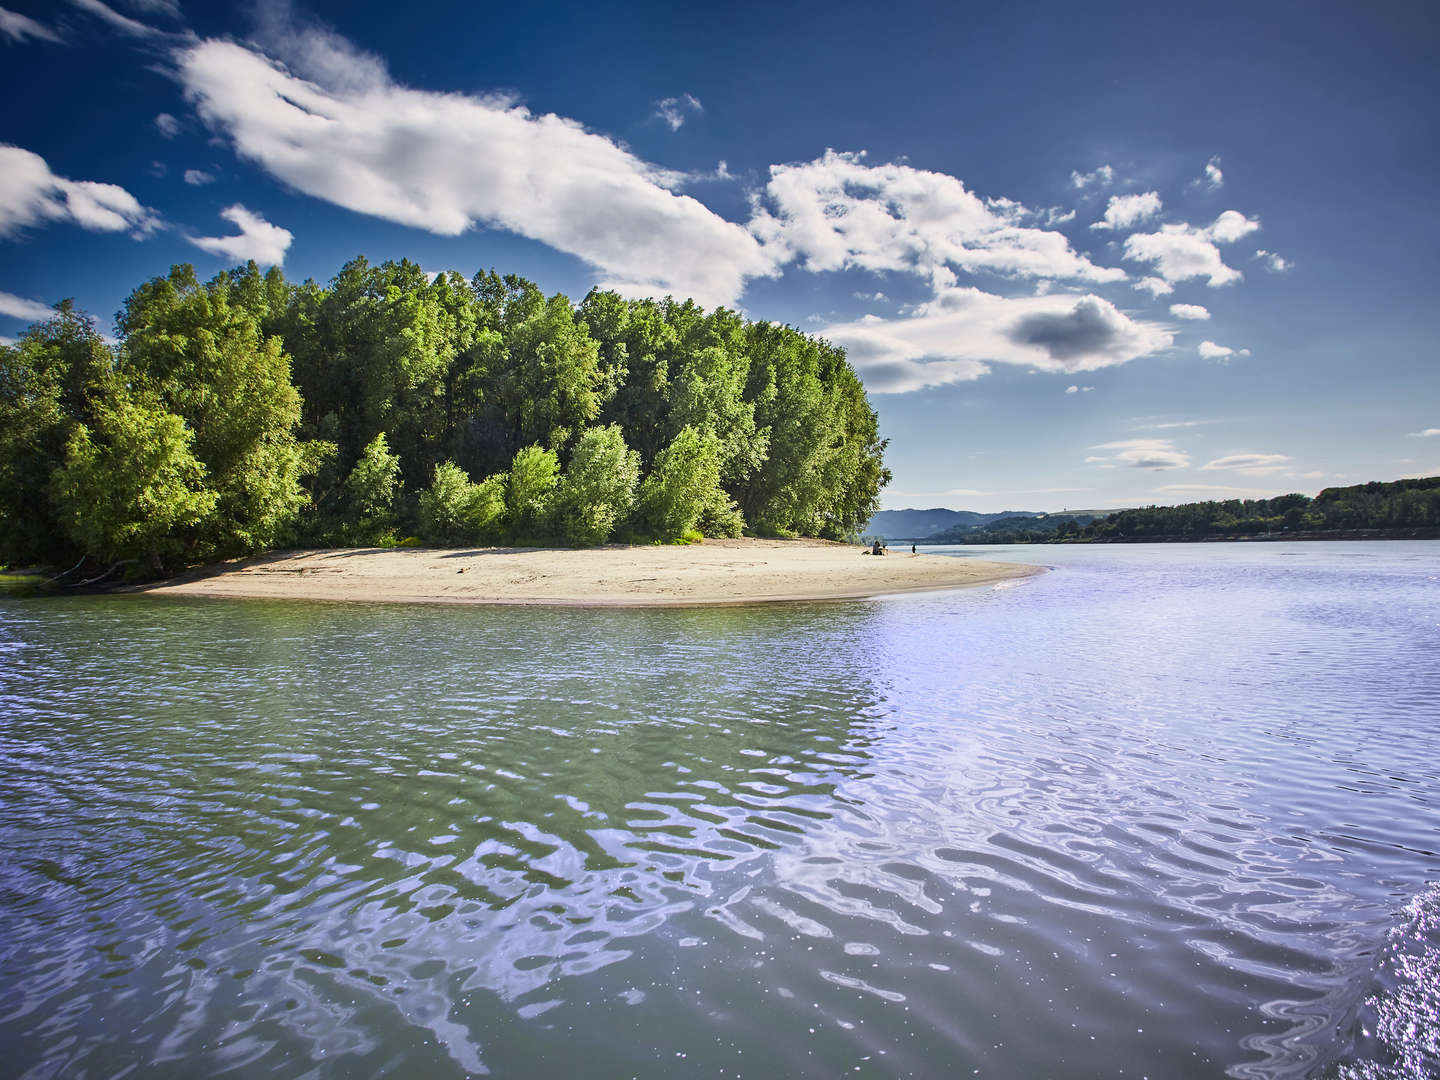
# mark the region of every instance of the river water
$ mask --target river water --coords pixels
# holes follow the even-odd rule
[[[1440,862],[1440,541],[951,549],[948,553],[1048,563],[1051,573],[987,588],[855,602],[716,609],[614,610],[305,604],[142,597],[0,599],[0,1074],[24,1077],[706,1076],[1277,1077],[1434,1075]]]

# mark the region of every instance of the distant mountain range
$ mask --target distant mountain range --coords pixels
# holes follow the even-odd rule
[[[1042,515],[1035,512],[1011,511],[990,514],[941,508],[925,509],[882,510],[876,513],[865,526],[864,534],[899,540],[919,540],[962,526],[968,528],[982,527],[996,520],[1007,517],[1037,517]]]
[[[1075,519],[1082,525],[1094,519],[1115,512],[1109,509],[1067,511],[1061,514],[1027,511],[1005,511],[994,513],[983,513],[942,508],[879,511],[869,521],[861,535],[900,541],[934,540],[938,542],[951,542],[970,532],[983,530],[1000,521],[1006,529],[1022,528],[1030,523],[1047,522],[1058,523]],[[1054,527],[1048,523],[1040,528]]]

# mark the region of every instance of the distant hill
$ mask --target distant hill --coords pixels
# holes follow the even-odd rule
[[[864,527],[863,535],[876,536],[897,540],[919,540],[959,528],[971,528],[982,527],[1002,518],[1013,517],[1031,518],[1043,516],[1035,512],[1007,511],[990,514],[941,508],[924,509],[885,510],[877,512]]]

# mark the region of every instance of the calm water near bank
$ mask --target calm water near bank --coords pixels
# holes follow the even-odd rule
[[[311,604],[142,597],[0,599],[0,1073],[24,1077],[652,1076],[1189,1077],[1425,1076],[1440,1060],[1424,1042],[1440,940],[1430,882],[1440,881],[1440,541],[950,549],[957,555],[1047,563],[1055,572],[990,588],[855,602],[722,609],[622,610]]]

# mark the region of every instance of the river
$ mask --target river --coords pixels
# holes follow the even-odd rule
[[[938,549],[948,554],[1047,563],[1051,573],[986,588],[862,601],[705,609],[629,610],[310,604],[126,596],[0,599],[0,1072],[19,1077],[888,1076],[1081,1077],[1419,1077],[1434,1069],[1440,863],[1440,541]]]

